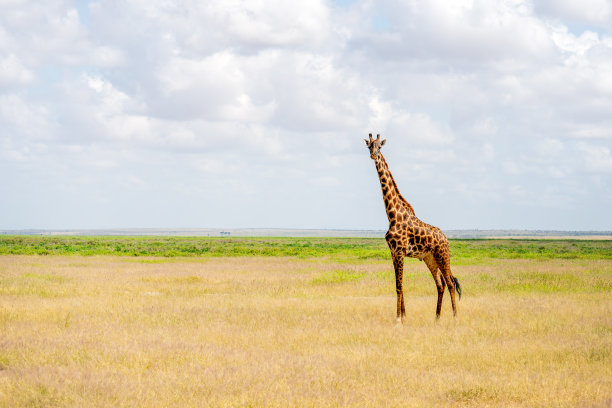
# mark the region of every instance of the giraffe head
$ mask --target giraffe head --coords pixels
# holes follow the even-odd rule
[[[376,159],[379,157],[380,153],[380,148],[385,144],[386,140],[387,139],[384,139],[380,140],[380,134],[377,134],[377,138],[373,139],[371,132],[369,135],[369,141],[368,139],[364,139],[365,142],[370,152],[370,156],[372,159]]]

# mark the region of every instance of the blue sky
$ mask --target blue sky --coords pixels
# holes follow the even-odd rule
[[[387,224],[376,172],[362,139],[372,131],[388,139],[383,151],[400,189],[421,219],[444,229],[517,229],[612,230],[612,3],[606,0],[565,0],[419,1],[318,1],[291,3],[280,1],[78,1],[50,0],[42,3],[14,0],[0,3],[0,229],[43,228],[232,228],[248,227],[385,229]]]

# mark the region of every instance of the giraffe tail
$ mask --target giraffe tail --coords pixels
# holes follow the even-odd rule
[[[456,292],[457,292],[459,299],[461,299],[462,291],[461,287],[457,278],[453,276],[452,279],[454,283]]]

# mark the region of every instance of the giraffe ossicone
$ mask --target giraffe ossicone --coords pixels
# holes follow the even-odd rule
[[[461,297],[461,288],[457,279],[451,272],[449,244],[447,238],[439,228],[428,224],[417,218],[413,208],[400,193],[396,183],[380,150],[387,140],[381,139],[378,133],[375,140],[370,132],[369,138],[364,140],[374,161],[381,185],[383,199],[389,223],[389,228],[385,236],[386,241],[390,250],[395,271],[397,302],[397,312],[396,317],[398,322],[403,322],[405,315],[405,309],[403,291],[403,275],[404,259],[408,257],[417,258],[425,262],[433,277],[438,291],[438,298],[435,317],[439,319],[445,287],[448,287],[454,316],[457,314],[455,292]]]

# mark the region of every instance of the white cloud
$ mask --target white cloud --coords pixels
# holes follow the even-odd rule
[[[328,23],[329,12],[323,1],[300,2],[270,1],[264,1],[224,0],[213,5],[215,17],[227,23],[228,32],[244,43],[258,46],[279,47],[301,47],[305,44],[320,44],[325,40]]]
[[[537,11],[547,16],[555,18],[563,21],[597,24],[610,24],[612,21],[612,4],[607,0],[585,0],[578,2],[571,0],[539,0],[535,3]]]
[[[611,149],[607,146],[596,145],[584,143],[579,143],[578,148],[583,156],[585,168],[594,173],[612,173],[612,158]]]
[[[226,175],[224,176],[234,175],[242,169],[242,166],[236,161],[232,160],[231,156],[224,155],[223,157],[195,158],[191,160],[191,166],[199,172],[208,173],[218,175]]]
[[[85,65],[92,67],[106,67],[118,65],[122,60],[121,51],[112,46],[95,44],[91,39],[86,27],[81,23],[77,10],[67,0],[50,0],[43,2],[1,2],[0,7],[0,49],[16,56],[26,68],[32,70],[39,67],[54,64],[70,66]]]
[[[13,54],[10,54],[4,58],[0,58],[0,88],[5,88],[17,84],[21,85],[26,84],[32,81],[34,77],[33,73],[23,65],[17,56]]]
[[[340,185],[340,181],[337,178],[328,176],[322,176],[312,179],[311,182],[312,184],[317,186],[324,187],[336,187]]]
[[[490,143],[485,143],[482,147],[482,157],[484,161],[488,162],[492,161],[496,158],[496,154],[494,146]]]
[[[276,107],[273,99],[256,105],[248,93],[251,87],[242,66],[248,64],[247,58],[241,58],[228,51],[224,51],[209,56],[200,60],[193,60],[182,58],[173,58],[158,71],[161,99],[158,103],[152,102],[153,111],[165,116],[169,115],[181,119],[192,119],[197,118],[232,121],[244,121],[252,123],[266,122],[273,113]]]
[[[402,112],[391,118],[390,123],[388,126],[390,134],[397,135],[405,135],[411,145],[413,144],[417,146],[421,145],[447,146],[453,143],[454,137],[450,129],[436,122],[427,113],[414,113]]]
[[[405,2],[358,0],[348,5],[332,7],[326,2],[239,1],[184,2],[111,0],[90,3],[86,25],[69,0],[34,3],[14,0],[0,4],[0,113],[1,173],[17,181],[22,173],[46,180],[38,185],[52,197],[61,180],[78,172],[81,182],[69,185],[82,196],[107,197],[109,220],[127,203],[112,196],[160,200],[171,206],[186,200],[198,203],[221,224],[238,221],[223,212],[240,210],[241,200],[223,202],[228,197],[241,196],[250,208],[243,212],[283,226],[373,228],[384,222],[376,176],[361,140],[369,131],[389,139],[384,152],[405,196],[433,214],[443,214],[449,227],[494,227],[500,211],[535,214],[529,221],[534,228],[560,225],[554,214],[537,208],[553,208],[548,201],[575,196],[566,211],[575,210],[580,197],[592,196],[602,205],[590,212],[601,215],[612,194],[609,182],[612,129],[612,44],[609,3],[595,0],[578,11],[571,2],[513,0],[467,1],[418,0]],[[380,217],[365,222],[357,209],[345,207],[349,200],[381,211]],[[14,181],[0,188],[2,197],[35,194]],[[271,195],[282,197],[274,208],[264,205]],[[178,219],[187,224],[190,214],[177,218],[167,214],[167,225]],[[446,193],[452,195],[454,207],[448,210]],[[508,217],[508,227],[524,220]],[[133,225],[127,218],[112,223]],[[296,225],[292,214],[304,214]]]
[[[449,128],[442,125],[433,120],[427,113],[419,112],[415,113],[394,109],[391,103],[381,101],[380,98],[375,96],[369,100],[369,106],[372,113],[368,125],[370,129],[376,129],[375,133],[394,135],[403,139],[411,151],[416,147],[431,146],[446,146],[452,143],[454,139],[452,132]]]
[[[371,13],[383,9],[393,29],[393,34],[384,33],[380,34],[368,32],[355,36],[353,44],[359,48],[366,48],[373,54],[386,60],[411,60],[418,59],[439,62],[442,54],[445,61],[451,61],[459,68],[473,70],[483,64],[494,64],[502,60],[516,62],[520,60],[541,60],[553,52],[553,44],[547,32],[546,25],[532,15],[530,2],[508,0],[482,1],[463,1],[449,2],[442,0],[435,1],[393,2],[371,3],[366,11]],[[359,33],[354,26],[354,32]]]
[[[564,143],[559,140],[551,138],[547,138],[539,141],[536,141],[535,146],[535,151],[542,157],[554,157],[559,155],[563,153],[565,149]]]
[[[52,121],[50,110],[44,105],[32,103],[19,94],[6,94],[0,96],[0,117],[2,121],[2,133],[4,137],[9,137],[13,135],[14,140],[21,139],[26,143],[33,141],[48,141],[54,138],[58,131],[56,124]]]

